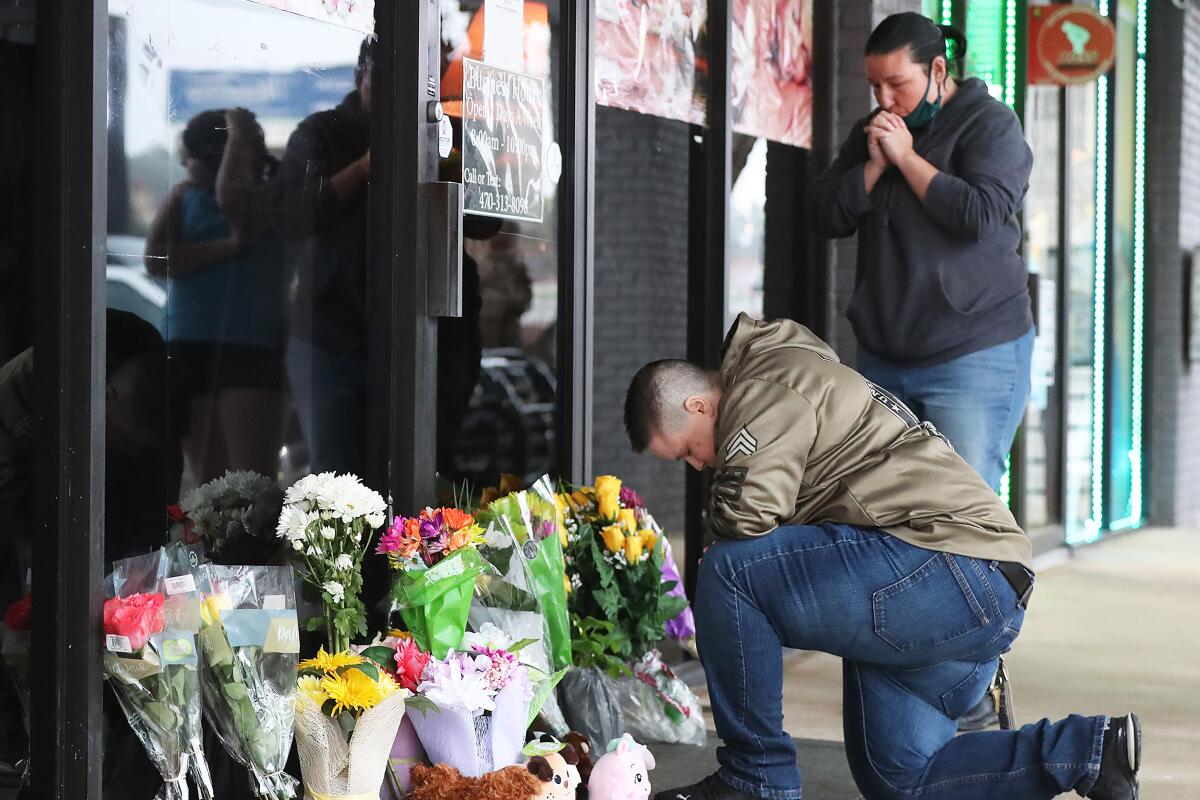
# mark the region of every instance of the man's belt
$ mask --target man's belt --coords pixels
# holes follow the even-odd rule
[[[1033,590],[1034,577],[1021,563],[997,561],[996,567],[1011,585],[1018,597],[1017,605],[1023,608],[1028,608],[1028,600]]]

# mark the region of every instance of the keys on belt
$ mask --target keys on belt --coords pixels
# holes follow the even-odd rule
[[[1017,605],[1024,609],[1028,609],[1028,601],[1033,589],[1034,577],[1024,566],[1018,563],[997,561],[995,565],[996,569],[1002,573],[1014,590],[1018,598]]]

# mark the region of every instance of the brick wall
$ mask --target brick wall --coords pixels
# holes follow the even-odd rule
[[[688,126],[678,122],[602,107],[596,109],[594,397],[594,473],[618,475],[642,494],[658,520],[669,532],[682,532],[684,504],[684,467],[631,453],[623,424],[624,394],[634,373],[643,363],[660,358],[686,358],[686,336],[688,243]]]
[[[1200,10],[1192,5],[1185,13],[1168,4],[1156,4],[1149,18],[1148,135],[1150,142],[1147,164],[1147,326],[1149,350],[1148,462],[1150,487],[1150,519],[1154,524],[1200,526],[1200,495],[1194,488],[1200,481],[1200,424],[1191,412],[1200,406],[1200,364],[1186,365],[1183,350],[1185,265],[1189,251],[1200,246],[1200,187],[1194,177],[1200,170]]]

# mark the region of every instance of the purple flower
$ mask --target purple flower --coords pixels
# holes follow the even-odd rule
[[[556,526],[554,520],[550,519],[538,521],[535,526],[534,532],[536,539],[543,540],[551,536],[555,531]]]
[[[421,512],[420,518],[419,528],[422,539],[434,539],[442,536],[443,532],[443,520],[441,511],[432,511],[428,509]]]
[[[623,486],[620,490],[619,499],[621,507],[639,509],[644,508],[645,504],[640,495],[635,491],[627,486]]]

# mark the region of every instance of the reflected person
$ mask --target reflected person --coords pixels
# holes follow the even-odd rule
[[[273,210],[296,275],[286,359],[293,398],[309,451],[310,471],[362,472],[365,462],[368,188],[371,169],[369,134],[372,88],[373,41],[363,40],[355,69],[355,87],[335,108],[318,112],[304,119],[290,137],[273,190]]]
[[[175,368],[171,377],[189,464],[195,482],[201,485],[228,470],[252,470],[268,476],[275,476],[282,433],[280,423],[283,381],[284,287],[282,245],[269,226],[266,187],[278,164],[266,149],[263,132],[251,111],[238,108],[202,112],[188,122],[182,134],[182,162],[188,176],[174,187],[152,223],[147,240],[146,269],[169,280],[165,330]]]

